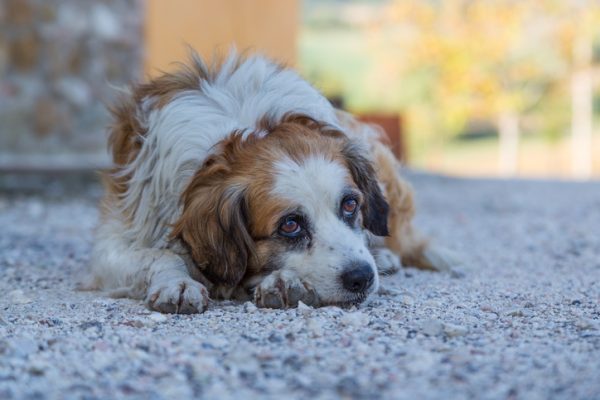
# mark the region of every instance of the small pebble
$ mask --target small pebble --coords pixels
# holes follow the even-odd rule
[[[370,319],[368,315],[358,311],[354,312],[349,312],[344,314],[340,319],[340,321],[343,325],[356,328],[362,327],[368,325],[370,321]]]
[[[582,330],[595,329],[595,322],[592,320],[588,318],[578,318],[574,323],[574,324],[578,329]]]
[[[439,300],[433,299],[429,299],[423,303],[423,306],[428,307],[438,308],[442,306],[442,304]]]
[[[276,332],[271,332],[271,333],[267,338],[269,342],[274,343],[279,343],[283,341],[284,339],[281,335]]]
[[[507,313],[508,316],[517,317],[522,317],[525,315],[523,311],[524,310],[518,309],[514,309],[516,310],[512,310]]]
[[[381,285],[378,291],[378,294],[385,296],[401,296],[404,292],[393,287],[389,286],[385,286]]]
[[[23,358],[27,357],[31,354],[35,353],[39,350],[39,346],[37,341],[32,338],[27,336],[19,337],[9,341],[9,346],[15,356]]]
[[[29,370],[28,368],[29,373],[33,375],[38,376],[44,375],[45,372],[49,369],[49,365],[46,363],[42,361],[38,360],[33,360],[29,366]]]
[[[299,301],[297,307],[298,314],[305,315],[305,316],[311,314],[314,310],[315,309],[307,305],[301,301]]]
[[[444,330],[444,326],[442,322],[438,320],[432,319],[428,319],[421,322],[420,326],[420,330],[421,330],[423,334],[430,336],[436,336],[442,334]]]
[[[449,337],[457,337],[466,335],[468,332],[468,328],[467,328],[463,326],[450,323],[444,323],[443,330],[445,334]]]
[[[258,310],[257,306],[253,303],[248,301],[249,302],[245,302],[243,306],[245,312],[249,313],[253,313],[257,311]]]
[[[167,321],[168,321],[168,317],[164,314],[163,313],[153,312],[147,318],[156,323],[163,323]]]
[[[361,388],[360,385],[354,377],[344,377],[339,380],[336,386],[337,391],[342,397],[347,398],[353,398],[359,396]]]
[[[311,317],[313,318],[309,318],[306,324],[307,327],[309,332],[314,336],[318,337],[323,335],[324,322],[322,318],[318,317]]]
[[[31,218],[41,218],[44,213],[45,208],[44,204],[37,200],[36,200],[29,202],[28,208],[28,212]]]
[[[496,313],[496,310],[490,305],[484,305],[480,307],[480,310],[486,313]]]
[[[14,305],[15,304],[27,304],[32,302],[33,301],[30,297],[26,296],[23,290],[19,289],[12,291],[8,293],[8,297]]]

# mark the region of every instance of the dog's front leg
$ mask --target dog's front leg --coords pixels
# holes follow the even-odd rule
[[[148,289],[146,297],[146,302],[149,308],[165,313],[190,314],[203,312],[207,308],[208,302],[208,291],[201,283],[191,278],[187,270],[184,260],[170,251],[164,251],[154,259],[151,262],[147,277],[148,281]]]
[[[402,267],[402,263],[400,257],[396,254],[387,248],[383,247],[378,247],[370,249],[375,261],[378,271],[380,275],[390,275],[395,273],[399,271]]]

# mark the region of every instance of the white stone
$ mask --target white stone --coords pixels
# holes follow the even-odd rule
[[[32,337],[28,336],[22,336],[24,337],[15,338],[9,342],[12,350],[12,353],[18,357],[24,358],[38,351],[38,344]]]
[[[443,330],[446,335],[450,337],[454,337],[463,336],[467,334],[469,329],[463,326],[450,323],[444,323],[443,326]]]
[[[423,303],[423,306],[428,307],[436,308],[440,308],[442,305],[442,304],[439,300],[433,299],[429,299]]]
[[[30,297],[26,296],[22,289],[17,289],[8,293],[8,297],[14,305],[15,304],[27,304],[32,302],[33,301]]]
[[[420,328],[423,333],[430,336],[435,336],[440,335],[443,331],[443,324],[440,320],[429,319],[424,321],[420,324]]]
[[[405,295],[401,297],[401,300],[402,304],[410,306],[415,304],[415,300],[412,296],[406,295]]]
[[[368,315],[358,311],[346,313],[341,317],[340,321],[343,325],[356,328],[362,327],[368,325],[370,321],[370,319]]]
[[[405,368],[414,373],[422,373],[431,369],[435,366],[436,358],[432,352],[425,350],[415,350],[410,352],[407,356],[407,360]]]
[[[594,329],[596,328],[595,323],[593,320],[586,318],[580,318],[576,320],[574,324],[578,329],[583,330]]]
[[[297,310],[299,314],[303,315],[307,315],[311,314],[314,310],[315,309],[307,305],[301,301],[299,301],[297,306]]]
[[[245,311],[245,312],[250,313],[256,312],[258,309],[254,303],[247,301],[249,302],[245,302],[243,306]]]
[[[163,323],[167,321],[168,319],[169,318],[165,315],[161,313],[153,312],[148,317],[150,320],[156,323]]]
[[[309,318],[306,325],[308,330],[313,336],[318,337],[323,335],[323,331],[324,323],[323,319],[322,319],[318,317]]]
[[[45,209],[44,205],[39,201],[36,200],[32,201],[28,204],[28,209],[29,215],[33,218],[39,218],[43,216]]]

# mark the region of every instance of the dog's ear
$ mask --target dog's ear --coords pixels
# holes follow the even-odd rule
[[[363,226],[377,236],[389,236],[388,223],[389,206],[380,188],[375,171],[370,161],[363,155],[364,153],[360,147],[348,141],[342,151],[354,181],[365,197],[365,202],[362,207],[363,221]]]
[[[227,177],[227,168],[214,159],[209,159],[196,174],[183,195],[183,213],[174,226],[172,237],[180,238],[187,246],[196,265],[211,282],[228,286],[236,286],[245,274],[249,259],[254,256],[254,243],[248,231],[247,203],[245,197],[245,188],[230,181]]]

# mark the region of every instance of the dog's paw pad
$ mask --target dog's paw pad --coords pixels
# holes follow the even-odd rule
[[[374,256],[377,267],[379,274],[384,275],[388,275],[393,274],[399,271],[402,267],[401,258],[390,250],[385,248],[381,248],[374,251]]]
[[[277,290],[273,288],[269,288],[261,291],[257,304],[264,308],[271,308],[278,309],[285,308],[285,302],[284,304],[283,294]]]
[[[178,280],[173,280],[163,284],[150,288],[148,292],[147,301],[148,306],[153,310],[164,313],[179,314],[189,314],[200,313],[206,310],[208,303],[208,292],[204,286],[198,282],[191,279],[182,279]]]

